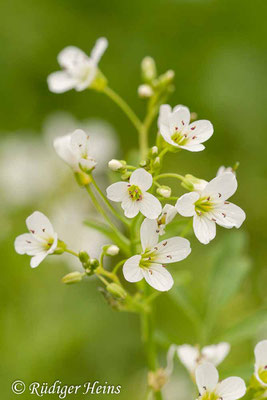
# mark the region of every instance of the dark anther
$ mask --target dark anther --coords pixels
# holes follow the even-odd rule
[[[166,246],[167,245],[167,241],[163,243],[163,246]]]
[[[219,198],[222,196],[221,193],[218,193]]]
[[[225,219],[226,215],[225,212],[224,214],[223,212],[222,214]]]
[[[191,130],[195,130],[196,126],[192,126],[194,127],[191,127]]]

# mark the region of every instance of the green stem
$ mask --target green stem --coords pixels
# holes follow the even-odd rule
[[[66,252],[73,255],[74,256],[79,257],[78,253],[75,252],[69,249],[65,249],[65,253]]]
[[[113,268],[112,272],[115,274],[116,274],[119,268],[125,263],[127,259],[124,259],[122,260],[116,264],[117,265]]]
[[[175,178],[181,180],[179,181],[184,181],[184,176],[180,175],[181,174],[171,173],[164,173],[159,175],[155,177],[154,176],[154,180],[156,180],[164,178]]]
[[[129,226],[130,225],[129,221],[118,212],[110,203],[101,190],[97,184],[95,180],[91,174],[91,177],[92,183],[99,194],[107,206],[114,215],[115,216],[122,221],[125,225]]]

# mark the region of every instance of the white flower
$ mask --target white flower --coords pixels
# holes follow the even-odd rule
[[[152,175],[142,168],[139,168],[133,172],[130,178],[129,182],[118,182],[111,185],[107,188],[107,197],[111,200],[117,202],[122,202],[121,205],[124,211],[125,216],[129,218],[134,218],[140,211],[146,218],[154,219],[158,217],[162,209],[161,203],[159,201],[156,197],[146,191],[152,186],[153,180]]]
[[[157,290],[162,291],[170,290],[173,284],[173,279],[171,275],[162,264],[178,262],[184,259],[191,253],[190,243],[188,240],[180,237],[175,237],[162,241],[158,244],[159,235],[157,231],[158,227],[156,220],[145,219],[142,223],[140,232],[142,249],[144,251],[139,255],[133,256],[126,261],[123,267],[123,273],[126,280],[130,282],[137,282],[145,278],[148,284]]]
[[[82,129],[77,129],[71,134],[64,136],[59,137],[54,140],[54,147],[58,155],[76,172],[85,171],[89,171],[93,169],[96,165],[96,161],[89,155],[89,137]]]
[[[257,344],[254,351],[255,355],[255,375],[260,384],[267,388],[267,340],[263,340]]]
[[[32,268],[36,267],[44,260],[46,256],[53,253],[57,246],[57,233],[55,233],[53,228],[49,220],[45,215],[38,211],[37,210],[26,219],[26,224],[28,229],[30,233],[23,234],[17,237],[15,241],[15,249],[17,253],[22,254],[26,254],[32,256],[30,264]]]
[[[153,94],[153,90],[150,85],[146,84],[143,84],[138,87],[138,93],[139,97],[144,98],[148,98],[152,96]]]
[[[204,362],[210,362],[216,366],[220,364],[225,358],[228,354],[230,350],[230,346],[227,342],[223,342],[213,345],[205,346],[200,350],[197,346],[193,346],[186,344],[177,347],[177,354],[180,360],[188,370],[192,374],[194,374],[196,367],[200,364]]]
[[[230,377],[219,382],[219,377],[218,372],[215,366],[212,363],[206,362],[197,367],[196,372],[196,381],[199,391],[200,399],[211,400],[236,400],[244,396],[246,392],[246,386],[244,380],[238,377]]]
[[[108,166],[111,170],[116,171],[117,171],[124,167],[124,166],[121,161],[120,161],[116,159],[113,159],[109,161]]]
[[[118,254],[120,250],[118,246],[114,245],[110,245],[110,247],[109,245],[106,251],[106,254],[110,256],[114,256]]]
[[[193,216],[193,228],[196,236],[201,243],[208,244],[216,235],[216,223],[221,226],[228,228],[234,227],[239,228],[242,224],[246,216],[244,211],[239,207],[234,204],[227,201],[227,199],[233,195],[237,188],[237,181],[235,175],[228,172],[216,177],[207,184],[201,192],[191,192],[184,195],[179,198],[176,204],[177,211],[183,216],[188,217]]]
[[[216,176],[219,176],[223,174],[223,173],[230,172],[234,174],[235,174],[235,172],[233,168],[231,167],[220,166],[218,170]]]
[[[65,48],[58,54],[58,62],[64,71],[58,71],[53,73],[48,76],[48,85],[51,92],[58,93],[62,93],[74,88],[78,91],[82,91],[90,86],[96,77],[98,70],[98,64],[109,43],[106,38],[98,38],[89,58],[81,49],[71,46]]]
[[[165,104],[160,107],[160,112],[158,122],[159,130],[165,141],[173,146],[195,152],[203,150],[205,147],[202,143],[208,140],[213,135],[213,126],[209,120],[203,120],[195,121],[190,124],[190,112],[188,108],[179,104],[172,110],[170,106]]]
[[[159,235],[163,235],[165,233],[165,229],[166,225],[170,223],[173,220],[177,213],[177,211],[175,207],[169,204],[166,204],[163,208],[162,212],[158,218],[157,217],[157,222],[158,226],[157,233],[159,233]]]

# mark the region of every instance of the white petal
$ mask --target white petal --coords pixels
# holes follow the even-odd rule
[[[160,202],[156,197],[149,193],[145,192],[141,201],[139,201],[140,207],[140,212],[146,217],[150,219],[156,219],[160,214],[162,210],[162,207]]]
[[[230,350],[230,346],[229,343],[224,342],[214,345],[206,346],[200,351],[206,360],[212,363],[216,366],[220,364],[225,358],[228,354]]]
[[[138,168],[140,169],[136,169],[132,174],[130,178],[130,184],[138,186],[141,190],[142,191],[147,191],[152,185],[153,180],[152,175],[142,168]]]
[[[91,158],[85,159],[83,158],[79,160],[78,163],[81,169],[86,172],[87,171],[89,171],[93,169],[96,165],[97,164],[95,160]]]
[[[264,341],[260,341],[256,346],[254,351],[255,355],[256,363],[257,368],[264,368],[267,364],[267,340],[262,340]]]
[[[74,88],[77,82],[77,80],[69,75],[67,72],[63,71],[56,71],[58,72],[51,73],[48,77],[47,79],[48,87],[51,92],[58,93],[63,93]]]
[[[206,391],[210,392],[214,391],[215,388],[218,382],[219,378],[218,372],[216,368],[212,363],[206,362],[197,367],[196,370],[196,381],[198,388],[200,394],[202,395]]]
[[[185,344],[181,346],[178,346],[177,351],[178,356],[180,360],[188,370],[193,374],[198,364],[197,361],[199,357],[200,356],[199,351],[196,347],[186,344]]]
[[[173,112],[170,116],[169,118],[169,122],[170,130],[174,133],[177,127],[179,132],[180,131],[187,127],[190,121],[190,112],[188,108],[184,106],[180,105]]]
[[[172,133],[169,127],[170,126],[168,126],[164,124],[160,124],[159,131],[160,129],[160,133],[165,141],[170,144],[176,147],[180,147],[171,139]]]
[[[227,172],[231,172],[231,173],[235,174],[235,172],[232,167],[228,167],[223,166],[219,167],[218,172],[217,170],[216,176],[218,176],[222,174]]]
[[[142,270],[139,266],[140,260],[141,260],[141,256],[140,255],[137,255],[133,256],[126,261],[123,266],[123,273],[126,280],[130,282],[137,282],[143,279],[143,275]]]
[[[26,223],[27,227],[32,234],[39,239],[47,240],[54,237],[55,233],[52,225],[48,218],[42,213],[38,211],[35,211],[34,213],[29,216],[26,220]]]
[[[154,264],[154,263],[147,269],[143,269],[143,273],[144,277],[148,284],[154,288],[155,289],[161,291],[166,291],[170,290],[173,285],[173,279],[171,275],[167,270],[166,268],[159,264]]]
[[[193,152],[197,152],[201,151],[205,149],[205,146],[201,144],[194,144],[192,141],[187,144],[183,146],[179,146],[180,148]]]
[[[244,396],[246,392],[246,387],[245,383],[242,378],[236,377],[231,377],[224,380],[217,385],[216,394],[224,400],[236,400]]]
[[[71,134],[70,145],[72,151],[76,156],[78,159],[84,157],[88,155],[88,144],[89,136],[81,129],[77,129]]]
[[[174,362],[174,357],[176,353],[177,349],[177,345],[173,344],[169,347],[167,354],[167,364],[165,370],[165,372],[167,376],[171,376],[172,372],[173,372]]]
[[[161,124],[167,125],[168,127],[169,123],[169,117],[172,111],[171,106],[167,104],[162,104],[164,105],[161,105],[159,110],[158,125],[158,129],[160,129]]]
[[[193,226],[194,232],[197,238],[200,242],[204,244],[208,244],[211,240],[213,240],[216,235],[216,225],[214,221],[210,220],[205,216],[201,216],[195,215],[193,218]]]
[[[39,254],[31,258],[30,265],[32,268],[36,268],[46,257],[49,254],[46,252],[42,252],[44,253],[39,253]]]
[[[187,239],[180,237],[172,237],[174,238],[167,239],[162,241],[153,247],[157,249],[155,255],[155,261],[163,264],[168,263],[172,263],[180,261],[186,258],[191,252],[190,243]]]
[[[227,228],[231,228],[233,227],[240,228],[246,217],[245,213],[241,208],[236,205],[232,203],[226,202],[227,203],[223,203],[223,205],[219,207],[214,209],[213,214],[217,224]]]
[[[116,182],[108,187],[106,190],[108,199],[109,199],[116,202],[120,202],[127,199],[129,197],[127,189],[128,189],[128,185],[127,182]]]
[[[19,236],[15,239],[15,243],[14,244],[16,252],[19,254],[35,255],[41,253],[39,252],[43,252],[43,244],[36,239],[32,234],[28,233]]]
[[[98,63],[105,51],[108,46],[108,41],[106,38],[102,37],[96,41],[96,42],[94,47],[91,52],[91,58],[96,65],[98,64]]]
[[[212,125],[210,121],[206,120],[200,120],[192,123],[188,127],[190,135],[191,143],[195,144],[199,144],[204,142],[208,140],[212,135],[214,130]]]
[[[195,203],[199,198],[200,197],[199,193],[195,192],[191,192],[185,194],[178,199],[175,206],[179,214],[183,216],[188,217],[192,216],[196,214],[195,209]]]
[[[123,208],[125,216],[129,218],[133,218],[139,213],[140,209],[140,205],[141,201],[135,201],[133,200],[129,197],[126,198],[126,199],[122,201],[121,206]]]
[[[158,241],[159,233],[157,233],[158,227],[157,221],[151,219],[145,218],[141,226],[140,231],[141,242],[143,251],[145,252],[145,250],[150,249],[155,245],[159,242]]]
[[[168,224],[173,220],[177,213],[176,207],[169,204],[167,204],[163,207],[162,214],[163,216],[165,213],[166,219],[166,224]]]
[[[80,170],[79,169],[78,164],[78,160],[74,153],[72,151],[70,145],[71,139],[71,135],[66,135],[64,136],[58,137],[54,140],[53,144],[56,151],[60,158],[61,158],[76,171]]]
[[[88,58],[88,57],[83,51],[78,48],[74,46],[69,46],[65,48],[58,54],[58,62],[61,67],[67,69],[74,69],[78,66],[84,63]]]
[[[211,196],[214,198],[212,199],[222,200],[220,201],[226,200],[234,194],[237,188],[237,182],[236,178],[234,174],[228,172],[216,177],[209,182],[205,188],[202,194],[204,196]]]

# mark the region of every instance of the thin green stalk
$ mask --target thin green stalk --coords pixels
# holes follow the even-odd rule
[[[65,249],[65,253],[66,252],[73,255],[74,256],[79,257],[78,253],[75,252],[69,249]]]
[[[122,259],[124,260],[119,261],[115,266],[112,271],[115,275],[116,274],[119,268],[125,263],[127,259]]]
[[[154,176],[154,180],[156,180],[166,178],[175,178],[181,180],[179,181],[184,181],[184,176],[180,175],[181,174],[171,173],[164,173],[159,175],[155,177]]]
[[[99,194],[107,206],[114,215],[115,216],[122,221],[125,225],[129,226],[129,221],[118,212],[110,203],[101,190],[97,184],[95,180],[91,174],[91,177],[92,183]]]

